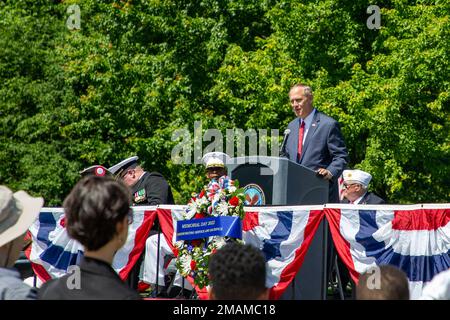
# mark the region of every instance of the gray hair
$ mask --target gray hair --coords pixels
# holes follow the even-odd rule
[[[312,90],[310,86],[304,84],[298,83],[300,84],[296,84],[291,87],[291,90],[297,87],[302,88],[304,93],[304,95],[308,96],[312,96],[313,94],[312,95]]]

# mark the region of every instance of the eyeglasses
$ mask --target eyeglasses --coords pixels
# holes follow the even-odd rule
[[[127,217],[128,221],[128,223],[130,226],[133,222],[134,220],[134,216],[133,211],[130,207],[130,211],[129,209]]]
[[[345,189],[347,189],[354,185],[357,185],[357,183],[349,184],[345,184],[344,182],[343,187]]]

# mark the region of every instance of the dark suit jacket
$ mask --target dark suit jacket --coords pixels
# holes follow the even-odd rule
[[[348,159],[348,155],[344,140],[337,121],[330,117],[316,110],[315,114],[304,143],[302,153],[301,159],[297,159],[299,132],[299,119],[297,118],[290,122],[288,126],[290,133],[286,141],[285,154],[287,158],[308,168],[314,170],[321,168],[325,168],[331,172],[333,178],[330,184],[329,202],[339,202],[338,190],[337,185],[337,180],[346,167]]]
[[[137,292],[129,288],[120,278],[111,266],[107,263],[93,258],[83,257],[79,265],[81,278],[80,283],[80,289],[69,289],[66,283],[75,284],[73,277],[76,273],[68,274],[58,279],[50,280],[43,284],[38,293],[38,299],[45,300],[139,300],[140,296]]]
[[[381,198],[376,195],[376,194],[369,192],[367,192],[361,200],[359,204],[385,204],[385,201]],[[344,199],[343,198],[342,203],[348,203],[350,202],[346,199]]]

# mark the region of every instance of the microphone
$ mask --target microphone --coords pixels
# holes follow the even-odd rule
[[[287,140],[288,137],[291,131],[290,129],[286,129],[284,132],[284,136],[280,151],[280,156],[283,157],[287,157],[287,153],[285,152],[285,148]]]

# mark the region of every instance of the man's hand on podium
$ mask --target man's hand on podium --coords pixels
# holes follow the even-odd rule
[[[334,177],[333,176],[330,171],[324,168],[321,168],[316,171],[318,175],[322,177],[322,178],[326,180],[330,180]]]

